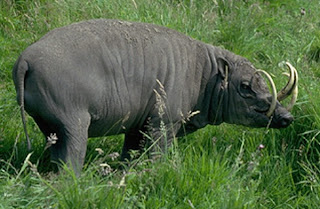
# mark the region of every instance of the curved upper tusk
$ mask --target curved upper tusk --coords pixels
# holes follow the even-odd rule
[[[271,88],[272,92],[271,90],[272,99],[270,107],[266,114],[267,117],[271,117],[271,116],[273,113],[276,107],[277,99],[277,97],[276,88],[272,78],[271,77],[266,71],[261,70],[257,70],[256,73],[260,73],[264,74],[267,78],[271,86]]]
[[[278,101],[281,101],[287,98],[293,91],[294,86],[296,77],[296,71],[292,65],[290,63],[286,62],[286,64],[288,67],[290,71],[289,80],[285,87],[278,92],[277,97]],[[286,74],[285,72],[284,75],[288,76],[287,72]]]
[[[294,72],[294,83],[292,89],[292,97],[290,102],[287,107],[286,107],[289,112],[293,107],[297,100],[298,94],[298,74],[295,68],[288,62],[286,62],[287,65],[290,69],[291,72],[291,68]]]

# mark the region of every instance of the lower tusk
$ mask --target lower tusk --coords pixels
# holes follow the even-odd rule
[[[267,78],[271,86],[271,88],[272,92],[271,90],[272,99],[270,107],[266,114],[267,117],[271,117],[272,113],[273,114],[276,107],[277,99],[277,93],[275,85],[272,78],[271,77],[266,71],[261,70],[257,70],[256,73],[260,73],[264,74]]]

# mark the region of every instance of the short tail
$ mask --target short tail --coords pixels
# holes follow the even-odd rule
[[[26,123],[26,118],[24,108],[24,85],[26,75],[29,67],[28,68],[28,63],[20,57],[16,63],[13,69],[13,79],[15,86],[17,94],[17,100],[20,107],[20,109],[23,125],[24,131],[26,136],[27,144],[28,151],[31,151],[31,144],[30,139],[28,135]]]

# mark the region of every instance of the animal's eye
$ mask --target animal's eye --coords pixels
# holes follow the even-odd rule
[[[246,82],[242,82],[240,85],[240,93],[242,97],[250,97],[254,96],[254,92],[252,90],[249,82],[245,81]]]
[[[240,84],[242,85],[240,86],[242,90],[249,90],[250,88],[250,86],[248,82],[244,82]]]

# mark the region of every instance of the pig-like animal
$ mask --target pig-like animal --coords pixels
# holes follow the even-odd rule
[[[32,117],[46,137],[55,132],[59,140],[51,146],[52,160],[69,163],[79,175],[85,158],[88,137],[94,137],[124,133],[125,139],[121,158],[128,158],[128,150],[140,150],[144,132],[156,141],[155,146],[164,149],[171,143],[173,137],[192,132],[209,124],[217,125],[223,122],[254,127],[267,127],[278,128],[287,127],[293,120],[293,116],[277,101],[293,93],[292,105],[297,95],[297,71],[287,62],[291,72],[288,84],[279,94],[277,100],[274,89],[271,93],[262,76],[263,71],[257,71],[249,61],[228,51],[193,39],[171,29],[151,24],[114,20],[96,19],[77,23],[53,30],[25,50],[18,59],[13,69],[13,78],[22,115],[24,126],[25,122],[24,109]],[[161,130],[161,126],[166,128],[166,137]],[[192,111],[194,116],[188,118]]]

